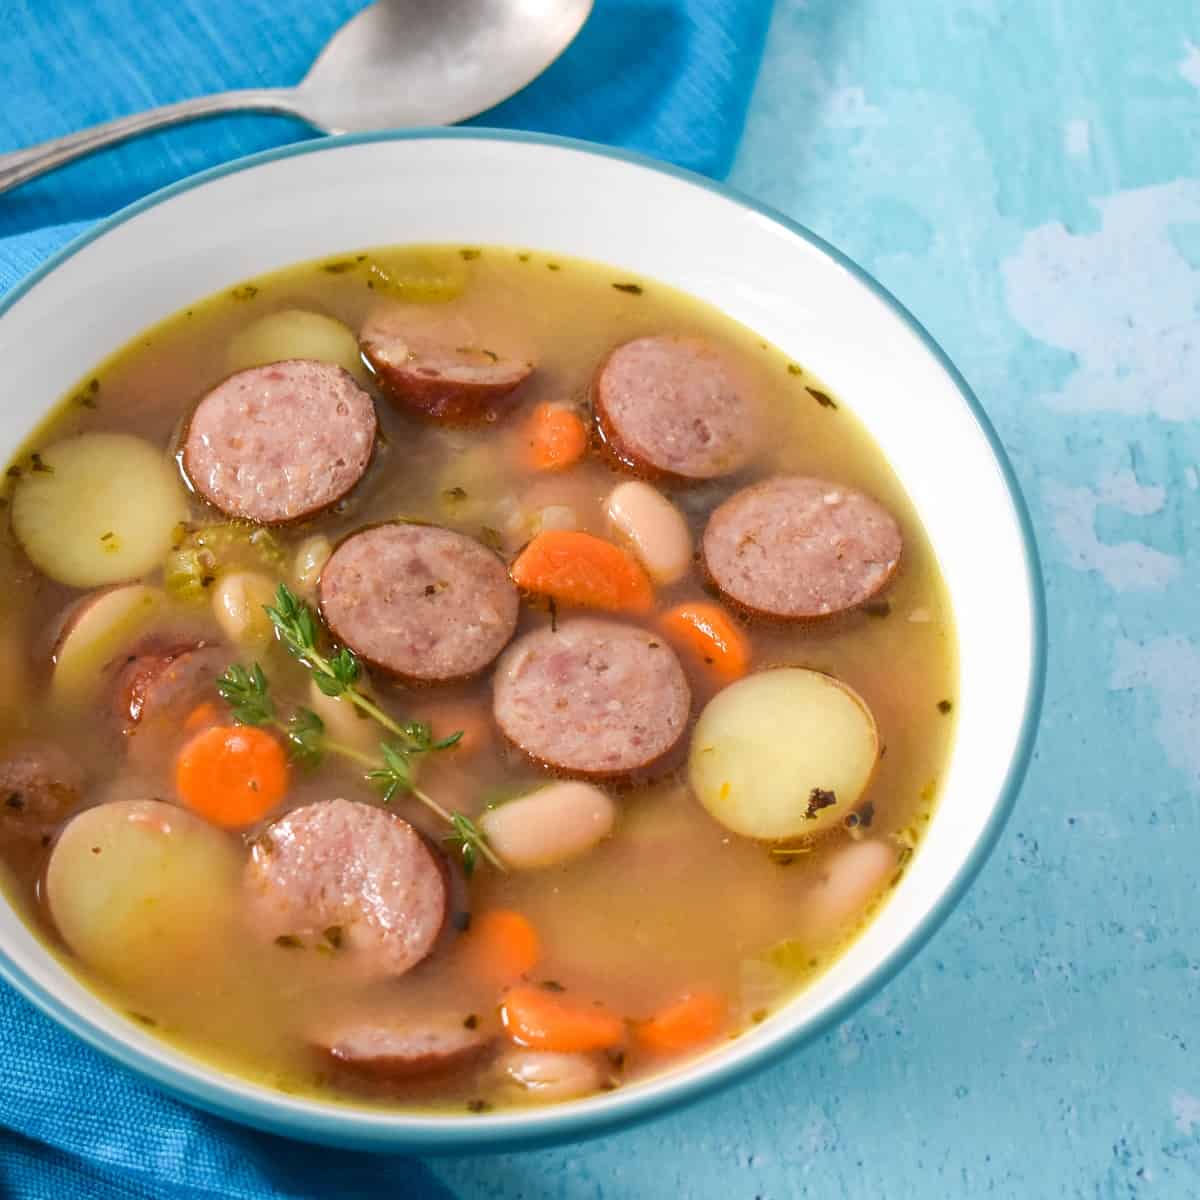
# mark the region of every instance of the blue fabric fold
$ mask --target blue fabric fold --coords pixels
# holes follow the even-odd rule
[[[64,1197],[235,1198],[399,1195],[418,1199],[448,1194],[418,1162],[307,1147],[237,1127],[176,1102],[67,1034],[7,987],[0,984],[0,1195],[25,1200],[59,1200]],[[362,2],[347,0],[178,0],[166,5],[133,0],[11,0],[0,4],[0,150],[16,148],[122,114],[206,92],[238,87],[286,85],[300,79],[325,40]],[[770,15],[771,0],[600,0],[576,44],[527,90],[477,120],[476,124],[555,133],[626,146],[718,178],[728,171],[738,142]],[[95,221],[162,186],[238,156],[312,136],[312,130],[284,118],[238,116],[179,127],[109,150],[0,197],[0,293]]]
[[[327,38],[362,5],[361,0],[311,0],[282,4],[269,0],[186,0],[150,5],[134,0],[18,0],[0,7],[0,73],[5,101],[0,107],[0,151],[13,149],[151,106],[228,88],[281,86],[298,82]],[[600,0],[576,42],[528,89],[469,124],[547,132],[629,147],[714,177],[724,177],[732,163],[765,39],[772,0]],[[218,118],[149,135],[69,165],[0,198],[0,291],[6,289],[82,227],[171,182],[245,154],[315,136],[310,128],[289,118],[248,114]]]

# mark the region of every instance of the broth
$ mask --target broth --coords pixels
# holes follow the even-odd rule
[[[606,787],[618,808],[614,831],[579,858],[543,869],[502,872],[481,861],[468,881],[455,868],[451,918],[428,959],[397,979],[365,979],[344,968],[337,949],[248,936],[234,915],[176,946],[167,933],[136,969],[97,970],[70,952],[46,906],[45,872],[62,820],[32,838],[11,810],[0,843],[12,900],[55,953],[106,1001],[187,1052],[266,1085],[332,1100],[453,1112],[538,1102],[550,1094],[516,1087],[497,1062],[504,991],[462,948],[492,909],[518,911],[535,928],[541,950],[525,981],[552,997],[602,1005],[632,1026],[622,1044],[591,1054],[597,1088],[621,1086],[666,1069],[762,1022],[838,957],[893,887],[930,817],[952,737],[956,666],[952,615],[933,552],[901,485],[848,406],[806,370],[716,310],[663,285],[586,261],[502,248],[384,248],[291,267],[194,304],[121,349],[64,399],[13,462],[5,494],[10,499],[38,470],[37,453],[67,437],[94,432],[131,434],[175,455],[193,404],[230,374],[233,339],[266,314],[295,308],[321,313],[357,331],[383,297],[471,340],[482,329],[489,354],[537,362],[500,419],[465,428],[421,420],[387,402],[365,372],[381,435],[367,473],[345,500],[310,521],[271,530],[271,556],[239,548],[250,564],[297,588],[291,564],[300,545],[317,533],[332,541],[377,522],[423,522],[464,532],[512,561],[551,509],[597,537],[614,537],[603,503],[616,484],[631,477],[595,450],[564,471],[538,473],[525,465],[530,415],[541,403],[563,404],[587,415],[593,374],[611,348],[640,337],[681,334],[719,345],[763,403],[765,434],[754,457],[732,475],[692,484],[655,484],[683,512],[696,546],[713,508],[748,484],[777,475],[815,475],[871,494],[894,516],[905,538],[902,565],[880,598],[839,616],[797,624],[733,618],[752,651],[751,673],[785,665],[825,672],[853,688],[874,714],[883,746],[867,791],[830,834],[773,844],[740,836],[716,821],[694,797],[682,752],[649,777]],[[61,746],[87,773],[78,809],[114,800],[178,799],[170,761],[131,762],[103,687],[89,702],[87,721],[51,696],[51,651],[68,609],[88,590],[57,583],[34,566],[10,528],[1,546],[0,757],[29,744]],[[478,818],[489,803],[545,785],[548,774],[505,740],[492,720],[491,667],[470,680],[410,688],[371,672],[372,693],[395,718],[431,720],[437,737],[454,731],[464,711],[484,730],[478,748],[434,753],[420,764],[420,786],[446,808]],[[418,1078],[368,1078],[314,1051],[310,1031],[350,1013],[441,1014],[496,1037],[495,1046],[463,1068]],[[215,644],[232,664],[260,662],[280,713],[314,704],[308,672],[276,641],[250,648],[234,644],[212,614],[210,579],[200,600],[171,599],[152,619],[157,645]],[[895,853],[888,882],[829,928],[810,920],[814,893],[834,857],[856,841],[880,842]],[[379,806],[381,799],[358,765],[330,754],[314,772],[292,767],[286,798],[265,820],[224,835],[239,855],[287,810],[334,797]],[[722,1013],[714,1031],[674,1054],[646,1048],[636,1025],[685,994],[720,996]],[[662,611],[689,602],[715,603],[698,564],[676,582],[656,587],[653,611],[618,618],[658,632]],[[724,684],[702,658],[676,647],[692,694],[690,724]],[[571,607],[525,596],[516,635],[571,619]],[[436,842],[447,832],[442,822],[411,796],[397,796],[388,807]],[[193,528],[225,519],[191,492],[186,517]],[[161,584],[161,567],[143,578]]]

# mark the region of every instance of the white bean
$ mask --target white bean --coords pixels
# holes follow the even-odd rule
[[[835,851],[825,860],[819,881],[805,894],[803,905],[804,932],[806,936],[818,940],[834,935],[862,913],[896,870],[896,854],[891,844],[873,839],[851,843]]]
[[[333,551],[329,539],[322,535],[316,535],[305,540],[297,549],[292,572],[293,580],[297,588],[302,594],[309,595],[314,591],[321,572]]]
[[[212,600],[215,617],[223,632],[234,642],[252,645],[264,645],[271,636],[272,626],[263,608],[274,602],[275,582],[264,574],[249,571],[228,573],[220,578],[213,590]]]
[[[631,545],[634,552],[656,583],[669,584],[681,578],[689,568],[692,556],[691,537],[683,514],[657,490],[645,482],[633,481],[621,484],[613,490],[606,503],[606,512],[611,523]]]
[[[535,520],[537,531],[554,530],[576,530],[579,524],[577,515],[573,507],[566,505],[550,505],[540,510]]]
[[[331,740],[365,752],[378,750],[380,739],[380,729],[346,698],[326,696],[310,679],[308,706],[322,721]]]
[[[544,529],[555,528],[568,528],[599,534],[603,532],[604,522],[597,485],[591,476],[570,471],[565,473],[551,473],[538,478],[521,492],[519,508],[525,540]],[[565,524],[569,515],[571,525]]]
[[[479,823],[491,846],[506,865],[517,870],[549,866],[581,855],[609,834],[615,821],[615,806],[611,798],[597,787],[581,782],[566,781],[549,785],[486,812]]]
[[[593,1093],[601,1086],[603,1076],[595,1059],[582,1054],[524,1050],[513,1050],[503,1055],[498,1063],[500,1071],[523,1091],[544,1101],[562,1101]]]

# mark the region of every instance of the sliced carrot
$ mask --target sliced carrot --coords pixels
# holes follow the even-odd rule
[[[540,940],[533,924],[522,913],[505,909],[491,909],[474,918],[469,931],[463,941],[464,954],[473,973],[498,987],[510,985],[535,967],[541,955]]]
[[[531,415],[527,429],[527,463],[533,469],[543,471],[564,469],[582,458],[586,450],[588,438],[587,429],[580,417],[569,409],[543,402],[537,406]]]
[[[183,746],[176,763],[176,786],[179,796],[187,806],[214,824],[228,828],[241,828],[253,824],[268,814],[280,803],[287,791],[288,771],[285,752],[279,742],[263,730],[254,727],[216,725],[196,734]]]
[[[650,1019],[636,1023],[634,1027],[635,1040],[642,1049],[654,1054],[676,1054],[699,1046],[714,1039],[721,1030],[725,1017],[725,1001],[718,995],[707,990],[688,994],[662,1009]]]
[[[533,1049],[563,1052],[586,1052],[610,1048],[622,1042],[625,1036],[625,1024],[621,1019],[599,1006],[570,1002],[543,987],[523,986],[510,989],[504,997],[501,1008],[502,1023],[510,1039],[519,1045]]]
[[[513,581],[524,590],[549,596],[563,603],[608,610],[641,613],[647,612],[653,607],[654,593],[650,579],[634,558],[620,547],[593,535],[573,530],[547,530],[535,536],[509,568]]]
[[[183,729],[188,732],[194,732],[218,723],[219,717],[217,707],[212,701],[204,701],[195,707],[184,721]]]
[[[748,668],[751,652],[749,640],[725,611],[715,604],[699,602],[680,605],[662,614],[661,623],[667,636],[694,655],[724,681],[732,681],[744,675]]]

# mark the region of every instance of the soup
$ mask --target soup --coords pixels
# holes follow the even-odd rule
[[[591,263],[498,247],[403,247],[357,252],[260,277],[176,314],[114,355],[67,396],[8,469],[0,631],[0,849],[10,897],[56,954],[121,1013],[186,1051],[270,1087],[353,1103],[462,1113],[572,1099],[627,1085],[709,1051],[761,1023],[833,962],[889,895],[929,820],[952,735],[955,664],[953,621],[933,553],[897,480],[842,398],[748,330],[671,288]]]

